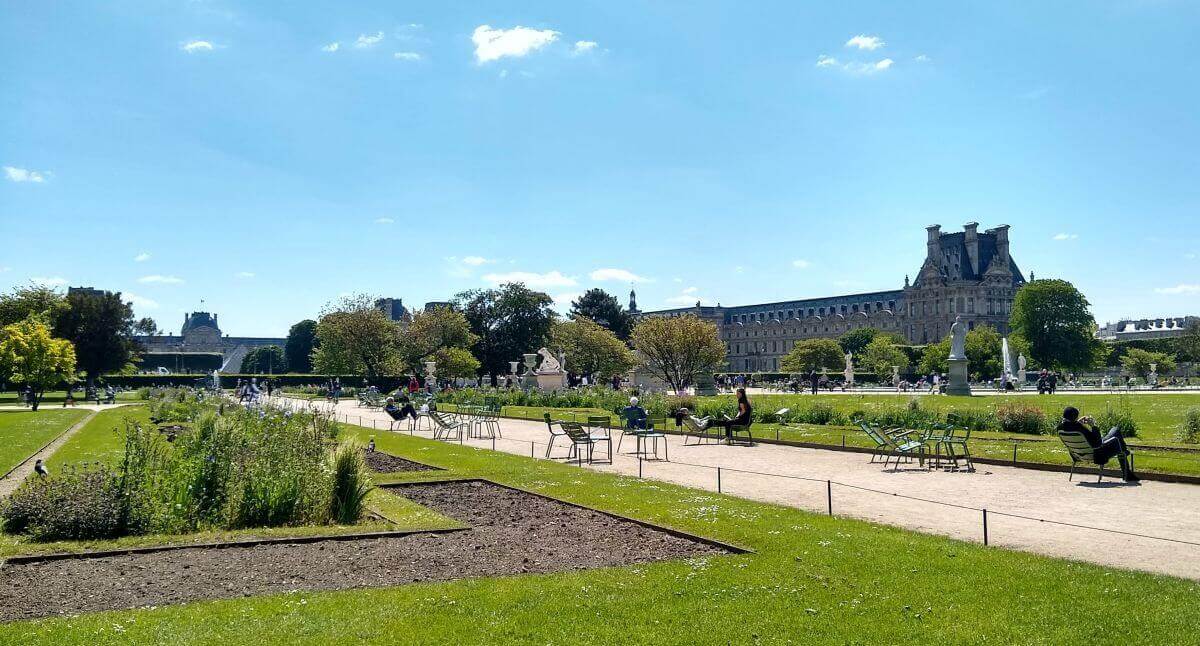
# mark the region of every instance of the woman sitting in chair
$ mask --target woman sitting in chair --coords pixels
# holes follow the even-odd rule
[[[711,426],[725,427],[727,439],[732,436],[731,427],[739,426],[742,427],[749,427],[752,422],[752,406],[747,397],[744,388],[737,388],[737,397],[738,413],[736,417],[714,420],[711,418],[693,418],[697,425],[701,429],[705,429]]]

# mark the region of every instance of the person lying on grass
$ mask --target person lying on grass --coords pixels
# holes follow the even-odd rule
[[[1063,413],[1063,420],[1057,427],[1058,432],[1076,432],[1081,434],[1094,449],[1095,459],[1098,464],[1102,464],[1112,457],[1117,457],[1121,467],[1123,479],[1128,482],[1135,482],[1141,479],[1133,472],[1128,459],[1129,451],[1119,428],[1114,427],[1103,437],[1097,428],[1094,419],[1088,416],[1080,418],[1078,410],[1074,407],[1066,407]]]

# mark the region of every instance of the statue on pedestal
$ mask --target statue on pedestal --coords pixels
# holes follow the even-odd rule
[[[967,326],[961,322],[961,317],[956,316],[955,321],[950,328],[951,342],[950,359],[966,359],[965,350],[965,339],[967,332]]]
[[[845,355],[845,368],[844,370],[845,384],[849,386],[854,384],[854,378],[853,357],[852,353],[848,352]]]
[[[968,326],[962,322],[961,317],[956,316],[955,321],[951,328],[951,348],[948,363],[949,368],[946,395],[970,395],[971,391],[968,381],[967,358],[965,352],[965,340]]]

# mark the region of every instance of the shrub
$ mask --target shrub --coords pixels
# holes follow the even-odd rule
[[[121,535],[124,531],[122,524],[122,500],[119,479],[115,472],[103,466],[85,466],[80,469],[67,465],[58,474],[29,479],[6,500],[0,513],[6,533],[28,533],[33,539],[42,541],[107,538]]]
[[[330,516],[334,522],[341,524],[353,524],[359,520],[364,510],[365,500],[372,486],[363,456],[361,447],[355,444],[345,444],[338,449],[333,459],[333,492],[331,500]]]
[[[818,401],[799,413],[799,421],[810,424],[821,425],[827,425],[833,423],[838,416],[835,410],[831,405]]]
[[[1136,437],[1138,433],[1138,427],[1129,408],[1123,406],[1117,407],[1107,404],[1104,412],[1096,417],[1096,423],[1099,430],[1104,433],[1113,428],[1119,428],[1123,437]]]
[[[996,409],[996,417],[1001,431],[1012,433],[1035,434],[1042,434],[1049,430],[1045,414],[1040,408],[1019,404],[1003,404]]]
[[[1186,413],[1184,424],[1179,436],[1179,441],[1187,443],[1196,443],[1200,442],[1200,408],[1191,408]]]
[[[946,422],[954,427],[970,429],[972,431],[984,431],[997,429],[999,425],[996,415],[989,411],[983,410],[965,409],[967,410],[956,410],[948,412],[946,416]]]

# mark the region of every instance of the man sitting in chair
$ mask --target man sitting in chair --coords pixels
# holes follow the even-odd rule
[[[393,397],[388,397],[384,406],[384,410],[393,420],[398,421],[402,420],[409,416],[416,420],[418,415],[410,400],[405,396],[401,396],[403,406],[398,406]]]
[[[1063,413],[1063,421],[1057,426],[1057,431],[1077,432],[1081,434],[1094,449],[1096,463],[1103,463],[1115,456],[1117,457],[1122,471],[1123,479],[1128,482],[1135,482],[1140,480],[1130,466],[1128,457],[1129,451],[1119,429],[1114,427],[1104,437],[1096,427],[1094,419],[1088,416],[1080,418],[1078,410],[1074,407],[1066,407]]]
[[[646,428],[647,412],[639,403],[639,399],[635,396],[630,398],[630,404],[621,411],[627,428],[632,429],[644,430]]]

